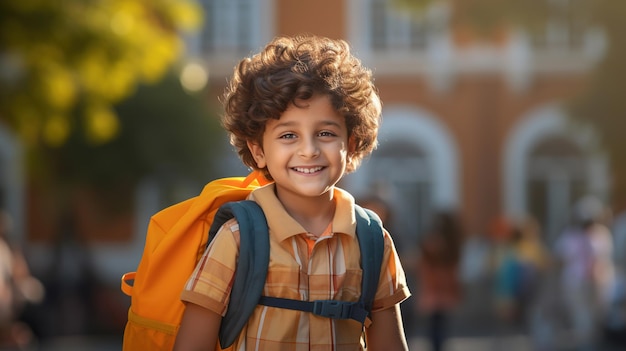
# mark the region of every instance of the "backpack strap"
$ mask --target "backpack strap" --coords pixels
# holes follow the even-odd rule
[[[361,296],[357,302],[351,302],[335,300],[327,300],[305,301],[265,296],[261,296],[259,304],[272,307],[284,308],[298,310],[329,318],[342,319],[352,319],[368,326],[367,318],[369,317],[378,285],[384,252],[384,240],[381,219],[372,211],[355,205],[355,213],[357,221],[357,227],[356,231],[361,255],[361,264],[363,272],[362,279],[362,289]]]
[[[355,204],[355,209],[357,221],[357,235],[359,242],[361,257],[361,262],[364,273],[362,276],[362,292],[359,302],[363,304],[369,315],[371,311],[378,286],[384,254],[384,236],[382,222],[380,218],[372,211]]]
[[[221,226],[229,219],[235,217],[239,225],[239,230],[241,238],[239,256],[227,311],[221,322],[219,334],[220,346],[224,349],[232,345],[247,322],[258,302],[258,297],[262,295],[265,284],[269,259],[269,235],[267,222],[264,213],[256,202],[249,200],[233,202],[222,205],[216,214],[209,233],[210,242]]]

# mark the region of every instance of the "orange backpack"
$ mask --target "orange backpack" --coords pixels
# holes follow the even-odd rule
[[[208,234],[214,217],[220,206],[228,202],[245,199],[251,191],[267,182],[259,172],[252,172],[247,178],[237,177],[218,179],[207,184],[200,195],[169,207],[152,216],[148,228],[144,251],[136,272],[130,272],[123,275],[121,281],[121,290],[132,299],[128,314],[128,321],[124,332],[123,351],[172,350],[185,305],[180,300],[180,295],[186,282],[205,249],[208,241]]]

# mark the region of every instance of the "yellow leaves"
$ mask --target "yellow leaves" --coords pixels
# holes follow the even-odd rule
[[[112,32],[120,36],[124,36],[127,35],[133,31],[135,25],[135,21],[133,17],[126,13],[122,11],[118,11],[111,16],[110,25]]]
[[[77,88],[70,72],[63,68],[57,65],[51,65],[42,76],[42,85],[43,95],[46,99],[51,109],[55,109],[68,110],[76,101]]]
[[[182,47],[178,32],[173,31],[158,20],[159,16],[154,16],[155,12],[165,12],[170,16],[187,22],[183,23],[176,22],[177,26],[182,27],[192,26],[196,20],[193,15],[188,15],[193,7],[186,6],[186,1],[169,1],[170,5],[165,6],[156,1],[152,3],[153,8],[140,1],[110,1],[106,11],[107,25],[105,29],[110,32],[106,45],[89,48],[80,64],[81,78],[86,89],[90,90],[105,98],[117,101],[131,93],[134,85],[139,81],[153,83],[159,80],[167,69],[180,55]],[[106,77],[104,82],[101,77]]]
[[[77,65],[77,74],[82,90],[92,96],[112,102],[116,102],[125,97],[131,93],[136,82],[137,78],[136,68],[130,59],[121,59],[114,61],[110,59],[108,53],[100,47],[97,47],[84,53]]]
[[[62,146],[68,139],[73,129],[69,115],[57,112],[51,112],[46,115],[39,115],[32,109],[24,108],[22,111],[23,120],[21,124],[20,134],[30,146],[36,143],[39,138],[45,145],[55,148]],[[91,145],[99,145],[107,142],[111,140],[119,133],[120,123],[117,115],[108,105],[100,103],[90,103],[82,112],[82,117],[84,120],[83,136]]]
[[[20,59],[20,74],[0,75],[0,116],[6,117],[30,146],[40,142],[52,146],[58,146],[67,140],[72,133],[83,133],[94,143],[105,143],[117,134],[120,125],[113,106],[131,95],[139,83],[156,83],[181,55],[183,46],[180,32],[199,28],[204,13],[195,0],[66,0],[58,7],[47,0],[4,1],[0,15],[1,42],[0,52],[10,53]]]
[[[69,121],[67,116],[54,114],[54,115],[49,117],[45,122],[42,134],[45,143],[50,146],[55,147],[61,146],[67,139],[69,135],[70,131],[70,126]]]
[[[152,44],[149,49],[144,52],[140,66],[142,78],[151,83],[157,81],[164,73],[170,62],[171,64],[179,54],[182,47],[179,40],[173,36],[167,36],[169,37],[152,38]]]
[[[181,30],[189,31],[197,29],[202,25],[203,19],[201,6],[196,2],[167,1],[168,9],[175,23],[179,23]]]
[[[109,108],[103,105],[93,104],[86,109],[85,117],[86,119],[86,137],[89,142],[95,145],[104,143],[110,140],[118,133],[119,127],[119,121],[117,115]]]
[[[115,65],[111,66],[108,72],[108,79],[103,82],[104,90],[104,96],[115,102],[120,100],[124,97],[131,94],[134,89],[136,77],[130,62],[117,62]]]
[[[77,67],[77,75],[83,89],[89,92],[95,93],[102,97],[107,97],[107,93],[105,87],[108,81],[107,74],[107,70],[109,63],[105,51],[101,48],[92,48],[85,52],[84,52],[78,60]]]

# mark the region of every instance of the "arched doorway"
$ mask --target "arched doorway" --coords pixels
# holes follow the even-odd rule
[[[393,219],[388,227],[394,236],[399,253],[410,252],[416,245],[433,212],[442,209],[456,209],[459,203],[459,192],[458,187],[459,171],[456,147],[445,126],[436,118],[424,110],[409,106],[390,106],[383,110],[383,121],[379,134],[379,147],[357,172],[346,177],[345,187],[358,198],[375,193],[386,200],[392,207]]]
[[[531,214],[540,221],[547,240],[551,241],[568,222],[571,206],[584,195],[593,195],[605,201],[609,187],[607,163],[605,156],[599,153],[593,131],[588,127],[572,124],[561,107],[553,105],[540,108],[530,112],[514,127],[503,154],[504,177],[503,202],[508,215],[515,218]]]

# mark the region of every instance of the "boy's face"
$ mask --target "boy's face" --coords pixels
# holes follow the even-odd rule
[[[261,145],[249,143],[249,147],[259,168],[266,167],[276,184],[278,195],[305,197],[314,197],[326,194],[341,178],[345,172],[349,150],[348,133],[344,117],[334,110],[327,95],[314,95],[310,100],[298,102],[302,108],[291,105],[281,116],[279,120],[271,119],[267,122]]]

